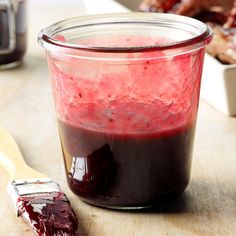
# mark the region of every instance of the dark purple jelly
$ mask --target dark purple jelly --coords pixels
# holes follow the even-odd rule
[[[61,192],[53,192],[48,194],[40,194],[28,196],[21,197],[17,203],[19,215],[24,217],[25,220],[31,225],[35,232],[39,236],[77,236],[78,234],[77,227],[78,229],[78,222],[76,217],[65,194]]]
[[[192,150],[195,124],[189,125],[174,129],[157,133],[129,133],[107,133],[88,130],[72,126],[59,120],[59,128],[66,170],[69,185],[73,192],[87,202],[97,205],[111,207],[131,207],[151,205],[163,197],[170,197],[178,195],[184,191],[189,181],[190,175]]]
[[[8,65],[17,62],[21,61],[25,53],[26,49],[26,23],[26,0],[14,0],[13,8],[14,8],[13,12],[9,12],[9,10],[5,7],[0,8],[0,67],[4,67],[4,65]],[[10,42],[14,42],[11,47]],[[13,19],[13,26],[11,20],[11,19]]]

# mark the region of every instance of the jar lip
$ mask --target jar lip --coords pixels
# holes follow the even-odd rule
[[[183,47],[190,46],[198,43],[202,43],[205,45],[211,42],[213,33],[210,27],[204,23],[198,20],[188,17],[179,15],[163,13],[151,13],[132,12],[128,13],[100,14],[95,15],[81,16],[68,19],[58,22],[41,30],[38,35],[38,41],[41,46],[45,48],[54,47],[59,47],[63,49],[68,49],[88,51],[92,52],[115,53],[143,52],[173,49]],[[156,45],[140,46],[124,46],[120,47],[106,46],[98,46],[88,45],[76,43],[72,43],[64,42],[54,38],[55,34],[63,31],[67,29],[70,29],[78,27],[85,27],[97,25],[117,23],[130,23],[132,22],[141,24],[144,23],[161,24],[165,24],[170,27],[175,25],[180,27],[186,25],[196,28],[201,32],[197,35],[187,39],[178,41],[172,43],[168,43]],[[67,27],[63,28],[62,29],[61,24],[63,24]]]

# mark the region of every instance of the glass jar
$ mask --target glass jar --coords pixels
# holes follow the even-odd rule
[[[4,69],[14,67],[18,65],[22,60],[26,50],[26,33],[27,29],[26,14],[26,0],[0,0],[0,69]]]
[[[127,13],[121,14],[99,15],[75,18],[63,21],[43,29],[39,35],[39,42],[46,50],[52,85],[67,179],[71,190],[86,202],[99,206],[122,209],[133,209],[151,206],[161,199],[179,195],[187,187],[190,177],[192,153],[199,98],[201,76],[205,49],[205,45],[211,41],[212,33],[208,26],[201,22],[187,17],[167,14],[143,13]]]

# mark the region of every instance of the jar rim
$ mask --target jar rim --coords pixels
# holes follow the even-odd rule
[[[41,46],[46,49],[53,48],[57,48],[78,50],[94,52],[110,53],[130,53],[154,51],[173,49],[183,47],[189,46],[200,43],[204,45],[208,44],[211,42],[213,35],[211,28],[206,24],[196,19],[184,16],[172,14],[162,13],[151,13],[131,12],[129,13],[99,14],[95,15],[81,16],[68,19],[58,22],[41,30],[38,35],[38,41]],[[175,42],[160,44],[140,46],[98,46],[88,45],[77,43],[70,43],[62,41],[54,37],[57,34],[64,31],[69,29],[85,27],[97,25],[102,25],[111,24],[114,23],[119,24],[132,23],[142,24],[143,23],[156,24],[173,28],[174,27],[179,27],[178,29],[184,29],[186,26],[194,28],[199,30],[199,34],[184,40],[180,40]]]

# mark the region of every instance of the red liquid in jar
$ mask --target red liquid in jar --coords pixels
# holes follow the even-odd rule
[[[67,174],[68,182],[72,191],[90,203],[95,203],[99,205],[124,206],[146,205],[151,204],[164,195],[174,196],[184,191],[189,181],[191,161],[191,156],[193,143],[194,125],[191,125],[167,132],[142,135],[114,134],[109,134],[81,129],[61,122],[59,122],[60,131],[62,140],[62,145]]]
[[[51,72],[54,98],[59,121],[59,127],[65,165],[69,185],[73,192],[86,201],[95,205],[117,207],[122,206],[132,207],[151,204],[164,196],[175,196],[184,191],[189,181],[191,165],[191,160],[199,92],[204,49],[200,49],[189,53],[165,58],[164,52],[150,52],[135,54],[127,54],[127,63],[106,63],[102,61],[85,60],[78,58],[69,58],[65,56],[53,56],[49,58],[49,65]],[[140,44],[142,40],[135,40],[136,45]],[[160,58],[152,60],[147,59],[156,56]],[[135,43],[132,38],[125,42]],[[135,58],[143,61],[131,62]]]

